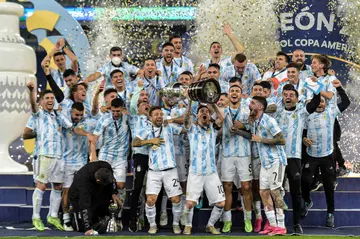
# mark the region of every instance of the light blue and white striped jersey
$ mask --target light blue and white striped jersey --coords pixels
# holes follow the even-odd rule
[[[180,135],[174,135],[174,139],[175,155],[185,155],[185,141],[184,137],[187,138],[185,133]],[[171,118],[177,118],[182,116],[186,112],[186,108],[184,107],[180,108],[177,106],[172,109],[170,114]],[[182,127],[182,125],[178,125],[181,127]]]
[[[310,138],[312,141],[312,145],[309,147],[307,147],[307,153],[312,157],[318,158],[327,156],[333,153],[333,133],[335,118],[342,113],[339,109],[336,104],[329,104],[322,113],[315,112],[307,118],[305,127],[307,130],[307,138]]]
[[[276,119],[286,141],[285,150],[287,158],[294,158],[301,159],[302,151],[302,139],[305,122],[309,114],[306,109],[306,105],[302,102],[297,104],[295,110],[289,111],[284,108],[277,112]]]
[[[56,83],[59,87],[60,89],[64,90],[67,86],[65,82],[63,77],[63,73],[58,69],[57,70],[52,68],[51,67],[51,71],[50,73],[52,77]]]
[[[281,82],[278,87],[277,91],[277,95],[278,97],[282,97],[283,89],[284,86],[288,84],[289,84],[293,85],[296,90],[298,91],[299,97],[298,96],[299,101],[304,101],[308,98],[308,94],[310,94],[309,90],[304,86],[305,81],[299,78],[298,84],[293,84],[289,81]],[[311,97],[312,99],[312,95],[311,93]]]
[[[247,108],[245,104],[240,106],[238,109],[232,109],[229,107],[225,108],[224,113],[224,117],[225,117],[223,125],[222,136],[222,142],[223,154],[224,158],[233,157],[239,157],[250,156],[251,154],[250,141],[242,136],[229,132],[233,126],[233,122],[236,120],[242,122],[243,124],[247,124],[250,111],[248,107]]]
[[[39,125],[39,120],[35,116],[31,115],[27,122],[26,127],[30,129],[34,132],[37,133],[35,140],[35,142],[33,154],[35,156],[37,156],[39,152],[39,146],[40,134],[37,132],[40,126]]]
[[[148,102],[153,106],[161,106],[161,96],[156,94],[157,92],[166,86],[165,82],[163,80],[162,76],[156,76],[152,79],[144,77],[139,77],[134,81],[137,86],[138,81],[141,80],[143,81],[143,86],[146,91],[148,94]]]
[[[180,134],[182,129],[182,128],[174,124],[168,124],[167,126],[163,126],[159,128],[153,125],[154,124],[149,124],[146,128],[142,129],[136,137],[142,140],[147,140],[152,139],[157,137],[164,140],[164,144],[161,144],[160,147],[154,146],[148,146],[149,150],[149,168],[154,171],[160,171],[176,167],[175,154],[173,136],[175,134]]]
[[[135,116],[130,116],[130,125],[132,137],[133,141],[134,140],[141,130],[149,126],[151,123],[148,119],[146,115],[133,115]],[[133,147],[132,150],[133,154],[140,154],[147,155],[149,154],[149,150],[147,146],[142,146],[144,147]]]
[[[229,82],[223,81],[224,80],[219,80],[219,82],[221,89],[221,93],[228,93],[229,91],[230,86]]]
[[[181,68],[178,66],[173,62],[172,62],[170,66],[165,66],[162,59],[156,62],[157,71],[158,70],[160,70],[162,74],[161,74],[163,82],[164,82],[166,86],[168,83],[177,82],[178,78],[182,72],[181,73]]]
[[[313,73],[310,65],[305,65],[305,69],[300,71],[299,78],[299,79],[304,81],[307,78],[313,76]]]
[[[163,119],[166,120],[172,119],[171,118],[171,112],[173,108],[169,109],[164,107],[161,108],[163,115]]]
[[[221,58],[221,59],[218,64],[219,64],[220,68],[220,74],[222,74],[224,72],[225,68],[231,66],[232,64],[231,60],[231,56],[229,56],[225,57]],[[203,66],[207,69],[212,62],[211,59],[205,62],[201,63],[201,65],[205,65]]]
[[[114,120],[112,113],[101,116],[99,120],[94,131],[94,135],[102,136],[102,140],[99,153],[99,159],[104,161],[113,162],[120,165],[127,163],[127,158],[129,150],[129,143],[130,131],[128,121],[128,115],[122,115],[119,120]]]
[[[261,75],[258,69],[255,64],[251,63],[247,63],[244,70],[244,73],[240,75],[235,69],[235,66],[233,65],[226,67],[221,75],[221,79],[225,81],[229,82],[232,77],[238,77],[241,79],[243,88],[242,92],[247,94],[248,95],[252,94],[251,93],[251,89],[255,81],[259,80],[261,79]]]
[[[218,132],[211,124],[207,129],[197,124],[191,123],[191,127],[187,130],[190,146],[189,172],[190,174],[196,175],[200,175],[204,176],[206,175],[210,175],[217,172],[216,161],[216,139]]]
[[[62,111],[67,118],[71,121],[71,108],[74,103],[71,99],[67,98],[65,98],[60,104],[61,108],[62,106]],[[83,117],[85,118],[90,117],[91,113],[91,107],[89,102],[88,101],[84,101],[83,103],[84,109],[84,113]]]
[[[180,68],[180,74],[185,71],[191,71],[189,72],[194,73],[194,66],[191,60],[188,58],[184,56],[179,57],[181,58],[173,58],[173,62]]]
[[[103,77],[104,75],[105,83],[105,89],[111,88],[115,88],[114,87],[112,83],[110,75],[113,70],[118,69],[122,71],[124,75],[125,83],[126,87],[130,92],[131,90],[131,79],[130,75],[136,75],[139,69],[137,67],[125,62],[122,62],[120,66],[117,67],[113,65],[111,61],[106,63],[101,67],[101,68],[96,71],[100,73]]]
[[[121,92],[117,92],[118,99],[119,98],[121,98],[124,102],[125,100],[125,106],[128,110],[130,108],[131,94],[132,93],[127,90],[125,90]]]
[[[271,145],[260,143],[256,143],[259,153],[259,159],[260,157],[262,167],[267,168],[271,168],[275,163],[279,162],[284,165],[287,165],[287,160],[284,147],[283,145]],[[255,121],[251,126],[251,130],[252,134],[254,134],[266,139],[273,139],[275,135],[281,132],[281,130],[278,125],[275,119],[265,114],[262,114],[261,118]]]
[[[326,101],[326,105],[328,106],[331,104],[337,104],[337,93],[336,89],[333,85],[332,82],[337,79],[336,76],[326,75],[324,76],[318,77],[318,82],[322,83],[324,85],[322,89],[323,92],[330,92],[334,93],[334,95],[331,99]],[[313,98],[314,94],[309,89],[309,94],[307,94],[307,100],[311,100]]]
[[[40,135],[39,140],[39,155],[54,158],[60,159],[62,157],[63,141],[62,128],[69,129],[73,127],[71,123],[65,115],[60,112],[53,111],[51,112],[41,109],[33,115],[38,122],[37,134]]]
[[[72,130],[67,129],[63,129],[62,132],[64,139],[63,149],[63,153],[62,157],[65,161],[65,165],[70,166],[75,168],[79,168],[83,166],[87,163],[88,156],[90,152],[89,147],[88,141],[87,137],[83,136],[76,135]],[[92,119],[87,119],[85,118],[77,124],[73,124],[74,127],[80,128],[87,132],[93,132],[96,125],[96,121]]]

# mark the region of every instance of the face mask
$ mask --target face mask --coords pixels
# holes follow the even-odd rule
[[[117,66],[121,64],[121,62],[122,62],[120,57],[113,57],[111,60],[114,65]]]

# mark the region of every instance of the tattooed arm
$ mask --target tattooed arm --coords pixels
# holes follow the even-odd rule
[[[191,111],[192,101],[190,101],[189,105],[185,114],[184,125],[185,128],[188,129],[190,128],[191,124],[191,119],[192,113]]]
[[[255,135],[252,135],[252,137],[251,141],[265,144],[272,145],[285,145],[286,143],[286,141],[281,131],[280,133],[279,131],[278,135],[277,133],[273,139],[269,139],[263,138],[259,136]]]

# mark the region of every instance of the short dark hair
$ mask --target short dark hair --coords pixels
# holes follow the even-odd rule
[[[220,94],[220,98],[222,96],[228,97],[228,93],[227,93],[224,92]]]
[[[291,62],[290,61],[290,57],[284,52],[280,51],[278,52],[277,52],[276,56],[284,56],[287,63]]]
[[[255,82],[252,87],[251,89],[252,89],[256,86],[260,86],[263,87],[259,82]]]
[[[270,82],[266,81],[261,81],[259,84],[264,88],[272,90],[270,89],[272,88]]]
[[[229,93],[231,88],[235,88],[236,87],[240,89],[242,93],[242,88],[238,85],[232,85],[231,87],[230,85],[229,91]]]
[[[61,51],[57,52],[53,55],[54,60],[56,56],[61,56],[61,55],[65,57],[65,53],[63,52],[59,52]]]
[[[220,65],[216,63],[211,63],[213,64],[209,64],[208,68],[212,67],[217,68],[220,72]]]
[[[72,109],[74,109],[80,111],[84,111],[84,107],[83,103],[79,102],[74,102],[71,108]]]
[[[144,60],[144,65],[146,61],[150,61],[150,60],[155,62],[156,63],[155,59],[153,58],[149,58],[151,57],[147,58]]]
[[[110,73],[110,77],[112,80],[113,75],[117,73],[121,73],[124,74],[123,71],[120,70],[120,69],[116,69],[114,70]]]
[[[161,110],[163,109],[159,106],[152,106],[149,111],[149,116],[151,116],[153,111],[157,110]]]
[[[220,42],[215,41],[211,43],[210,48],[211,50],[211,47],[215,44],[219,44],[221,46]]]
[[[80,83],[75,84],[71,86],[70,90],[70,94],[69,98],[73,101],[74,101],[74,96],[72,95],[76,92],[77,92],[79,86],[82,85],[86,90],[88,89],[88,85],[84,82],[80,82]]]
[[[298,92],[292,84],[288,84],[284,85],[284,86],[282,90],[282,92],[287,91],[291,91],[295,92],[295,94],[297,98],[299,97],[299,93]]]
[[[203,108],[207,108],[210,112],[210,110],[207,105],[201,104],[198,106],[197,113]]]
[[[256,96],[252,97],[252,99],[257,101],[261,104],[263,105],[263,110],[265,111],[267,107],[267,102],[266,98],[259,96]]]
[[[179,75],[187,75],[191,77],[192,79],[193,75],[190,71],[184,71]]]
[[[122,107],[124,106],[124,102],[122,98],[114,98],[111,102],[111,107],[117,108]]]
[[[171,36],[170,35],[169,41],[170,43],[173,39],[177,39],[177,38],[181,39],[181,36],[176,34]]]
[[[230,81],[228,82],[231,83],[238,82],[242,83],[242,82],[241,78],[237,77],[231,77]]]
[[[70,76],[76,76],[76,73],[71,69],[66,69],[63,74],[63,78],[69,77]]]
[[[112,52],[119,51],[123,52],[122,51],[122,49],[121,48],[117,46],[113,46],[112,48],[111,46],[110,53],[111,56]]]
[[[100,180],[99,184],[107,185],[108,184],[112,183],[114,180],[114,178],[112,170],[108,168],[101,168],[96,171],[94,176],[95,176],[96,179]]]
[[[240,53],[235,55],[235,60],[241,63],[245,62],[247,58],[246,57],[243,53]]]
[[[299,70],[300,72],[301,66],[301,65],[297,63],[293,62],[289,64],[288,63],[287,68],[296,68],[298,72]]]
[[[51,90],[47,89],[43,91],[40,93],[40,98],[43,99],[46,94],[54,94]]]
[[[175,48],[173,44],[170,42],[165,42],[162,46],[162,51],[165,47],[170,46],[172,47]]]
[[[104,96],[105,97],[111,93],[114,93],[112,92],[117,93],[117,90],[113,88],[110,88],[106,90],[105,89]]]

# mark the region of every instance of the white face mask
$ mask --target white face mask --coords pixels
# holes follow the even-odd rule
[[[111,60],[114,65],[116,66],[120,65],[122,61],[120,57],[113,57]]]

